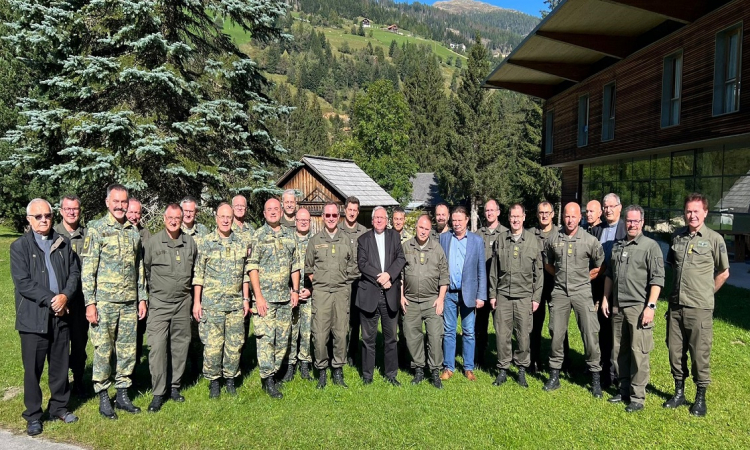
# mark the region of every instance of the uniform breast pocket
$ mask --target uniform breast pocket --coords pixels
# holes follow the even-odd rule
[[[707,263],[712,263],[713,259],[711,247],[702,247],[696,246],[691,250],[692,262],[696,264]]]

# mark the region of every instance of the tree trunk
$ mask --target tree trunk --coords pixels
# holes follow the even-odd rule
[[[478,206],[476,198],[472,197],[471,198],[470,213],[471,223],[471,227],[470,231],[476,232],[478,225]]]

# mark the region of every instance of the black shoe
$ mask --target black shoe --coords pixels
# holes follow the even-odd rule
[[[332,374],[333,384],[336,385],[340,386],[344,388],[348,388],[344,381],[343,370],[343,368],[339,367],[340,368],[335,368],[332,370]]]
[[[669,409],[673,409],[685,404],[686,400],[684,394],[684,380],[675,380],[675,392],[672,398],[663,403],[662,407]]]
[[[236,388],[234,382],[234,378],[227,378],[225,381],[225,389],[227,394],[231,396],[236,396],[237,394]]]
[[[550,376],[548,380],[545,384],[543,388],[544,391],[553,391],[560,388],[560,378],[559,380],[560,370],[558,369],[551,369]]]
[[[618,394],[612,397],[607,400],[609,403],[620,403],[629,404],[630,402],[630,397],[628,396],[623,395],[622,393],[618,393]]]
[[[32,420],[34,421],[29,421],[27,424],[27,434],[30,436],[35,436],[41,434],[43,431],[43,426],[41,420]]]
[[[58,416],[50,416],[50,421],[61,421],[64,423],[68,424],[77,422],[80,419],[71,412],[67,411],[63,414]]]
[[[264,391],[271,397],[275,399],[279,399],[283,398],[283,393],[279,392],[275,382],[272,376],[271,377],[263,378],[262,383]]]
[[[438,389],[442,389],[443,387],[442,382],[440,376],[440,369],[433,369],[431,372],[431,378],[430,382],[434,387]]]
[[[116,409],[120,409],[133,414],[137,414],[141,412],[141,409],[133,405],[128,395],[126,388],[119,388],[116,395],[115,406]]]
[[[526,371],[524,367],[520,367],[518,371],[518,375],[517,382],[521,387],[528,388],[528,384],[526,378]]]
[[[300,362],[300,366],[299,369],[301,378],[305,380],[312,380],[312,376],[310,374],[309,363],[307,362]]]
[[[284,382],[289,382],[293,380],[294,378],[295,373],[296,369],[296,364],[288,364],[287,370],[281,381]]]
[[[170,397],[172,401],[180,403],[185,401],[185,397],[181,395],[179,389],[177,388],[171,388]]]
[[[99,411],[101,415],[109,419],[114,420],[118,418],[116,414],[112,408],[111,401],[107,390],[103,390],[99,392]]]
[[[424,368],[419,367],[415,368],[415,374],[413,380],[412,378],[411,384],[416,385],[420,383],[424,380],[424,373],[423,369]]]
[[[371,378],[363,378],[363,385],[371,385],[373,383],[373,379]]]
[[[215,399],[220,397],[220,393],[221,391],[220,387],[220,383],[218,379],[213,379],[215,380],[210,380],[209,387],[209,399]]]
[[[500,369],[500,370],[495,380],[492,384],[495,386],[500,386],[507,381],[507,371],[504,369]]]
[[[159,395],[154,395],[152,400],[148,407],[148,411],[151,412],[159,412],[161,409],[163,405],[164,401],[163,396]]]
[[[644,409],[644,404],[642,403],[638,403],[632,402],[625,408],[625,412],[629,413],[636,412],[640,411]]]
[[[318,389],[324,389],[327,383],[327,373],[325,369],[321,369],[319,372],[319,376],[318,383],[316,387]]]
[[[400,387],[401,385],[399,381],[397,380],[395,376],[393,377],[387,377],[386,380],[387,382],[396,387]]]
[[[691,414],[698,417],[703,417],[707,414],[707,409],[705,396],[706,392],[706,387],[698,387],[694,404],[691,406],[690,411]]]
[[[602,389],[601,384],[601,376],[600,372],[591,372],[592,379],[592,383],[591,392],[594,397],[599,399],[603,397]]]

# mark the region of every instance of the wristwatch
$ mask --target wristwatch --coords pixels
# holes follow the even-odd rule
[[[649,303],[648,302],[647,307],[653,310],[656,310],[657,305],[655,304],[657,303]]]
[[[244,299],[243,297],[243,302],[245,301],[249,303],[250,303],[250,298],[246,297]]]

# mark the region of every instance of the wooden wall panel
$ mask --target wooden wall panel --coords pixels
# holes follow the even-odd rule
[[[561,200],[562,206],[570,202],[575,202],[580,203],[581,170],[581,165],[570,165],[562,168],[562,172],[561,176],[562,180],[562,185]]]

